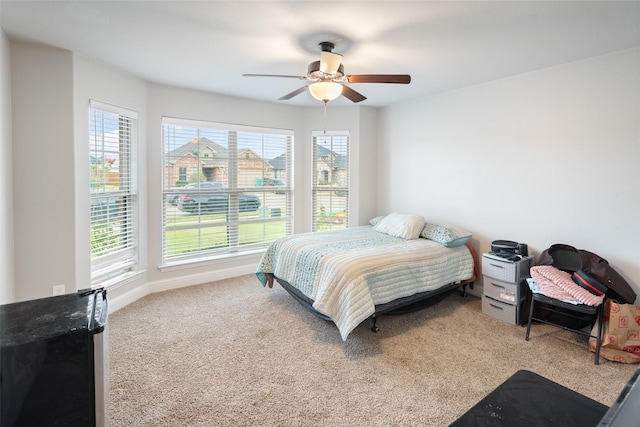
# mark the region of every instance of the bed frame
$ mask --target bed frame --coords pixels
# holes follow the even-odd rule
[[[448,284],[435,290],[418,293],[413,295],[397,299],[384,304],[376,305],[374,314],[371,317],[373,324],[370,331],[378,332],[377,319],[381,314],[401,314],[408,313],[419,310],[432,305],[440,301],[457,290],[460,290],[460,295],[464,297],[466,290],[466,285],[470,283],[473,288],[473,281]],[[296,288],[286,281],[266,273],[271,288],[273,279],[274,279],[295,299],[304,307],[320,318],[332,322],[331,318],[319,312],[313,308],[313,300],[309,298]]]

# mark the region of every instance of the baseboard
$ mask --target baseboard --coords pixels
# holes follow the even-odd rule
[[[128,305],[149,294],[159,292],[207,283],[255,273],[255,264],[236,267],[189,275],[142,284],[123,293],[109,298],[109,311],[114,312]]]
[[[109,306],[109,313],[112,313],[134,302],[150,293],[148,284],[143,284],[131,289],[120,295],[117,295],[114,297],[109,296],[108,302]]]
[[[218,269],[208,272],[182,276],[176,278],[161,280],[149,283],[149,289],[150,293],[160,292],[168,290],[196,285],[227,279],[253,273],[255,272],[255,264],[249,264],[251,265],[246,265],[223,269]]]
[[[466,288],[466,293],[479,297],[482,297],[483,293],[483,286],[481,278],[480,278],[473,283],[473,287],[472,289],[469,284]]]

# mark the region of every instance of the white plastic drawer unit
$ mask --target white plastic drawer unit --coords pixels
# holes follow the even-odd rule
[[[489,277],[483,275],[483,291],[485,295],[499,301],[507,302],[512,304],[520,302],[526,294],[523,290],[523,286],[526,282],[521,281],[519,284],[509,283]]]
[[[482,274],[505,282],[518,283],[524,278],[528,276],[532,258],[531,257],[525,258],[521,261],[517,262],[513,262],[488,253],[483,255],[482,260]]]
[[[518,325],[518,304],[510,304],[495,300],[483,294],[482,299],[482,312],[494,318],[513,325]]]

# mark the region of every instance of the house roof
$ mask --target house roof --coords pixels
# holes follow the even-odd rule
[[[195,138],[171,151],[166,154],[167,163],[172,164],[178,159],[189,156],[195,157],[199,156],[199,160],[203,166],[216,167],[214,166],[222,167],[226,166],[228,162],[228,150],[224,147],[216,143],[205,137],[200,138]],[[210,157],[204,156],[203,152],[210,152],[214,155]]]
[[[317,145],[316,149],[316,153],[317,159],[330,156],[334,156],[333,161],[333,166],[339,169],[343,169],[347,168],[347,157],[336,153],[332,151],[321,145]],[[279,170],[284,170],[286,167],[286,154],[283,154],[273,159],[267,161],[274,169]]]
[[[334,152],[331,150],[321,145],[317,145],[316,152],[317,159],[329,157],[333,157],[332,162],[332,167],[339,169],[343,169],[347,168],[347,157]]]
[[[286,168],[286,154],[283,153],[275,158],[270,160],[268,160],[268,162],[274,169],[279,170],[285,170]]]

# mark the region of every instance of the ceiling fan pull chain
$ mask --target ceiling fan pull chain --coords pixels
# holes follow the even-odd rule
[[[326,134],[326,130],[327,114],[327,101],[324,101],[324,134]]]

